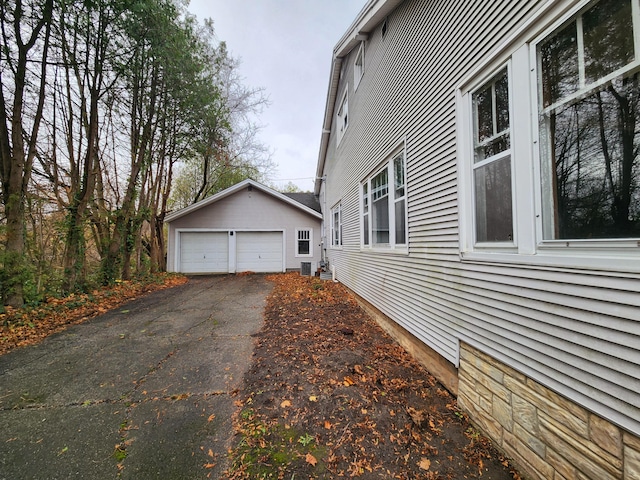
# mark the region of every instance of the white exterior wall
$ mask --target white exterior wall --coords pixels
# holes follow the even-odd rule
[[[353,62],[357,47],[345,60],[336,98],[340,99],[348,87],[349,127],[336,146],[335,114],[324,167],[325,223],[332,206],[342,201],[343,247],[327,249],[328,257],[339,280],[455,365],[459,363],[459,341],[466,342],[555,391],[633,433],[640,434],[640,274],[516,263],[461,260],[456,129],[456,88],[502,43],[541,8],[560,2],[455,0],[450,2],[407,0],[388,16],[386,37],[382,39],[379,25],[366,41],[364,77],[353,92]],[[400,141],[406,141],[409,255],[377,252],[360,248],[360,183],[384,161]],[[514,96],[529,94],[528,87],[514,85]]]
[[[174,220],[169,223],[168,236],[167,259],[168,271],[175,271],[176,245],[176,236],[179,230],[190,229],[218,231],[284,231],[286,257],[285,262],[287,269],[299,269],[303,261],[317,265],[321,257],[320,243],[321,239],[321,220],[310,215],[299,209],[287,204],[256,188],[249,192],[246,187],[235,193]],[[311,228],[313,233],[312,244],[312,257],[300,257],[295,255],[296,249],[296,229]]]

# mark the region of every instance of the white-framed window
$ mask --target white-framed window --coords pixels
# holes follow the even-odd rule
[[[406,172],[405,150],[403,145],[402,148],[395,150],[385,163],[361,183],[361,240],[363,248],[380,248],[406,250],[407,244]]]
[[[365,70],[365,43],[363,40],[360,44],[354,60],[354,90],[357,89],[361,79],[363,77]]]
[[[541,172],[542,176],[542,232],[544,240],[581,240],[627,238],[640,238],[640,85],[638,39],[638,6],[636,0],[602,0],[588,6],[538,43],[536,48]]]
[[[342,247],[342,207],[341,203],[337,203],[331,210],[331,222],[330,226],[331,240],[331,247]]]
[[[475,243],[504,242],[513,243],[512,187],[511,166],[510,104],[508,67],[504,67],[486,83],[472,93],[473,123],[473,175]]]
[[[640,252],[640,0],[583,0],[561,14],[561,5],[545,8],[539,17],[530,19],[530,36],[516,37],[486,61],[487,68],[477,68],[471,77],[462,82],[457,94],[460,224],[460,248],[462,259],[512,262],[569,267],[638,271]]]
[[[339,143],[344,135],[348,127],[348,86],[347,84],[339,105],[336,118],[337,126],[337,142]]]
[[[303,228],[301,229],[296,229],[296,257],[313,257],[313,230],[310,228]]]

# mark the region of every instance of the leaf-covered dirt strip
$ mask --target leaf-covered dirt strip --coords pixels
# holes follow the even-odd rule
[[[0,356],[17,347],[35,344],[52,334],[62,331],[71,325],[81,323],[146,293],[186,283],[188,279],[182,275],[170,274],[159,274],[142,280],[120,282],[110,287],[105,287],[88,294],[73,294],[64,298],[50,298],[46,302],[35,307],[28,307],[17,309],[6,307],[4,313],[0,313]]]
[[[520,478],[505,459],[470,425],[465,415],[459,412],[454,398],[420,365],[367,315],[342,285],[292,273],[267,277],[276,284],[265,311],[265,326],[257,336],[253,362],[244,379],[243,391],[239,392],[236,443],[232,450],[229,477],[236,479],[275,479],[340,478],[345,477],[411,479],[466,479],[477,478],[503,480]]]

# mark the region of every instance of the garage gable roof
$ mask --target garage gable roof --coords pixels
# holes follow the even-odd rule
[[[289,205],[299,209],[316,218],[322,219],[321,213],[289,197],[282,193],[276,191],[251,179],[247,179],[232,186],[226,189],[189,206],[171,213],[165,218],[165,222],[168,223],[216,202],[248,187],[254,188],[272,196]]]

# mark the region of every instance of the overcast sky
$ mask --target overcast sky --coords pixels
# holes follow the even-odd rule
[[[189,10],[201,20],[212,18],[218,40],[225,41],[233,57],[241,60],[240,73],[247,87],[263,87],[271,103],[258,118],[264,126],[260,135],[261,141],[273,151],[273,161],[278,166],[271,179],[278,188],[291,181],[305,191],[312,191],[318,154],[333,49],[365,4],[367,0],[191,0]]]

